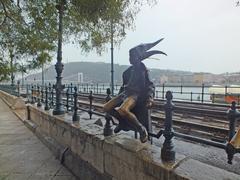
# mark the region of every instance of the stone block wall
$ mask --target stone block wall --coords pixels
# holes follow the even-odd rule
[[[149,144],[143,144],[136,140],[126,136],[127,135],[115,135],[108,137],[103,137],[103,128],[92,123],[79,123],[73,124],[64,120],[64,116],[52,116],[51,113],[43,111],[33,106],[29,105],[28,109],[31,121],[36,125],[34,131],[38,136],[45,137],[44,141],[59,149],[56,154],[71,171],[81,179],[87,180],[88,179],[104,179],[123,180],[127,179],[132,180],[150,180],[163,179],[161,180],[174,179],[179,180],[188,178],[177,174],[173,170],[177,163],[171,164],[164,164],[160,158],[160,148]],[[177,155],[177,161],[179,161],[185,157]],[[50,142],[48,141],[54,141],[54,143]]]

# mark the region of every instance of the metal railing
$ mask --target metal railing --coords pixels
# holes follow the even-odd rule
[[[160,84],[155,86],[155,98],[158,99],[165,99],[165,94],[167,91],[171,91],[174,97],[174,100],[188,101],[192,102],[207,103],[226,103],[225,98],[229,96],[233,96],[238,105],[240,104],[240,86],[217,86],[203,85],[205,84],[199,85],[174,85]],[[110,86],[109,84],[93,84],[84,83],[80,84],[76,84],[73,86],[77,86],[79,92],[88,93],[91,91],[95,94],[105,94],[106,90],[111,87]],[[115,96],[120,89],[121,85],[117,84],[114,87]],[[209,92],[209,88],[215,88],[213,89],[217,92]]]
[[[94,87],[93,85],[86,85],[86,89],[84,85],[76,85],[71,84],[67,85],[62,93],[63,97],[63,104],[66,108],[66,111],[73,111],[72,118],[73,122],[79,120],[79,116],[78,111],[80,110],[88,112],[90,120],[93,114],[100,116],[105,117],[106,123],[104,129],[104,133],[106,136],[112,134],[111,126],[110,122],[112,118],[107,114],[95,111],[92,106],[93,105],[94,93],[103,94],[103,90],[107,90],[107,96],[105,91],[106,100],[110,100],[110,95],[109,90],[106,85],[99,86]],[[25,85],[25,88],[22,89],[7,85],[0,85],[0,89],[12,94],[20,95],[22,91],[26,93],[25,98],[26,96],[27,101],[33,104],[37,103],[37,106],[40,107],[44,104],[44,109],[48,110],[54,107],[55,103],[55,96],[56,92],[52,84],[49,84],[45,86],[35,85]],[[198,142],[210,145],[221,148],[225,148],[227,146],[223,143],[220,143],[201,138],[193,136],[175,132],[161,130],[156,134],[149,131],[149,135],[153,137],[159,138],[164,132],[168,139],[167,143],[172,143],[171,138],[174,134],[174,136],[192,140]],[[165,121],[168,121],[170,124],[168,129],[171,129],[172,123],[172,116],[173,106],[174,106],[171,102],[172,98],[165,99],[167,96],[161,98],[166,100],[164,107],[165,114],[171,114],[171,116],[166,116]],[[80,107],[79,101],[82,96],[82,92],[88,94],[89,103],[88,108],[84,108]],[[161,93],[165,92],[168,93],[175,94],[170,91],[166,91],[167,87],[163,85]],[[202,98],[204,101],[204,91],[205,86],[201,86],[202,94]],[[180,92],[174,92],[177,93],[183,93],[183,87],[180,86]],[[230,129],[231,134],[234,134],[235,128],[234,130]],[[116,88],[121,87],[116,85]],[[170,107],[166,107],[169,105]],[[80,87],[80,89],[77,88]]]

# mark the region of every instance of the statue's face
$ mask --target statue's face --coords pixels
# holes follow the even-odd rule
[[[135,65],[139,64],[140,62],[137,57],[137,53],[136,55],[135,51],[130,51],[129,54],[129,60],[130,64]]]

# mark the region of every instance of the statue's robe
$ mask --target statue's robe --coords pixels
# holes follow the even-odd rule
[[[136,116],[141,124],[144,125],[148,132],[152,132],[152,128],[150,115],[150,111],[146,106],[147,101],[149,97],[153,98],[154,96],[155,89],[154,84],[150,81],[148,71],[143,63],[141,62],[140,66],[136,67],[137,66],[130,66],[128,69],[124,71],[122,76],[123,80],[123,84],[120,89],[119,94],[124,94],[125,99],[126,98],[131,95],[137,95],[137,99],[136,106],[132,109],[131,113],[132,111]],[[128,121],[124,119],[120,119],[119,122],[121,126],[122,130],[128,131],[129,130],[135,130],[129,121]]]

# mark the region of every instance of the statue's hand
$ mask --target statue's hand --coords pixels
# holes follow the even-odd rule
[[[151,108],[152,107],[154,102],[153,98],[149,97],[146,103],[146,107],[149,108]]]

